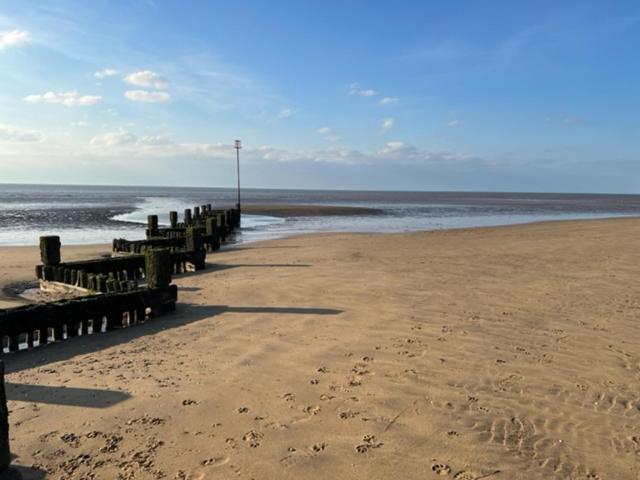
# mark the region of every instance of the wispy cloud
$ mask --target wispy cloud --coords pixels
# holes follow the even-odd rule
[[[349,94],[352,95],[358,95],[366,97],[369,97],[378,95],[378,92],[371,88],[363,89],[360,88],[358,83],[352,83],[349,87]]]
[[[317,130],[325,139],[330,141],[332,142],[336,142],[340,140],[339,136],[335,134],[331,128],[324,126],[326,127],[322,127]]]
[[[381,127],[381,131],[384,133],[391,129],[394,125],[395,122],[393,118],[384,118]]]
[[[124,97],[134,102],[147,103],[159,103],[168,101],[170,99],[170,95],[166,92],[160,91],[132,90],[129,90],[124,92]]]
[[[129,84],[141,87],[161,89],[167,88],[168,84],[167,80],[159,74],[149,70],[144,70],[127,75],[124,80]]]
[[[30,42],[30,35],[28,31],[15,29],[7,32],[0,33],[0,51],[11,47],[15,47]]]
[[[458,119],[454,119],[447,122],[447,127],[452,128],[453,128],[457,127],[461,125],[461,121],[457,120]]]
[[[292,117],[294,113],[292,109],[287,108],[282,110],[281,110],[276,117],[278,119],[283,119]]]
[[[94,73],[94,76],[99,79],[100,79],[117,75],[119,73],[117,69],[106,68],[101,70]]]
[[[93,95],[80,95],[77,91],[63,92],[56,92],[50,91],[43,94],[35,94],[24,97],[24,101],[31,103],[41,103],[60,104],[67,107],[88,106],[94,105],[100,102],[102,98],[101,96]]]
[[[41,140],[42,136],[39,132],[31,130],[26,130],[20,129],[11,125],[6,125],[0,124],[0,141],[15,142],[37,142]]]
[[[394,97],[384,96],[379,102],[380,105],[389,105],[394,104],[398,102],[398,98]]]

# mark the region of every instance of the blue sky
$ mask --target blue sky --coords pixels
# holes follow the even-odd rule
[[[242,162],[243,184],[252,187],[609,192],[638,192],[640,185],[640,5],[636,2],[479,2],[269,1],[237,2],[137,0],[121,1],[4,1],[0,5],[0,182],[229,186],[235,183],[233,139],[243,139]]]

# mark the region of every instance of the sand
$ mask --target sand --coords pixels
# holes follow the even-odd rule
[[[229,479],[388,479],[637,479],[640,471],[640,259],[638,219],[616,219],[404,234],[328,234],[296,237],[249,245],[209,255],[210,269],[177,278],[180,302],[177,313],[122,330],[94,335],[6,356],[12,450],[25,478],[71,479]],[[38,254],[33,248],[1,248],[2,282],[29,279]],[[107,247],[64,247],[63,257],[106,251]]]

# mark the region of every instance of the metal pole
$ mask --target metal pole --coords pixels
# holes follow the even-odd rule
[[[238,196],[237,205],[238,209],[240,209],[241,200],[240,191],[240,178],[239,157],[239,152],[240,146],[236,147],[237,159],[237,198]]]

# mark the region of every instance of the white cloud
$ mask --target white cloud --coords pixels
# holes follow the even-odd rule
[[[287,108],[280,111],[276,118],[278,119],[282,119],[289,118],[295,113],[292,110]]]
[[[37,142],[41,140],[42,136],[39,132],[35,131],[29,131],[20,129],[10,125],[6,125],[0,124],[0,141],[15,142]]]
[[[461,125],[461,122],[458,120],[455,119],[450,121],[447,124],[448,127],[453,128],[457,127]]]
[[[23,44],[29,42],[30,36],[28,31],[14,29],[14,30],[7,32],[0,33],[0,51],[5,49]]]
[[[374,158],[379,161],[392,161],[404,164],[423,164],[446,163],[458,163],[466,161],[474,160],[474,158],[467,155],[446,151],[433,151],[419,148],[401,141],[392,141],[386,143],[383,148],[378,151],[374,154]]]
[[[152,92],[144,90],[129,90],[124,93],[124,97],[130,100],[135,102],[150,103],[154,103],[165,102],[169,100],[170,96],[167,92],[157,91]]]
[[[325,139],[330,141],[332,142],[336,142],[340,140],[340,137],[333,132],[331,128],[327,127],[323,127],[317,130],[320,134],[324,136]]]
[[[87,122],[83,121],[78,121],[74,122],[71,122],[71,126],[78,127],[83,127],[88,125]]]
[[[378,95],[378,92],[372,89],[360,89],[358,83],[353,83],[349,85],[349,94],[352,95],[359,95],[367,97]]]
[[[118,70],[113,69],[109,68],[106,68],[101,70],[94,73],[95,77],[100,79],[117,75],[119,73]]]
[[[394,97],[383,97],[379,102],[380,105],[385,105],[394,104],[398,102],[398,98]]]
[[[138,141],[138,137],[131,133],[123,130],[120,130],[116,132],[110,132],[97,136],[92,139],[90,143],[93,145],[108,147],[115,147],[127,145],[134,145]]]
[[[160,89],[164,89],[169,85],[165,78],[154,72],[149,70],[144,70],[127,75],[124,80],[128,83],[136,86],[143,87]]]
[[[42,103],[61,104],[68,107],[85,106],[91,106],[96,104],[101,101],[102,96],[90,95],[80,95],[77,91],[65,92],[54,92],[50,91],[43,94],[39,94],[29,95],[24,98],[24,100],[30,103]]]
[[[391,129],[394,125],[394,123],[395,123],[393,118],[384,118],[381,127],[381,131],[384,132],[385,132]]]

